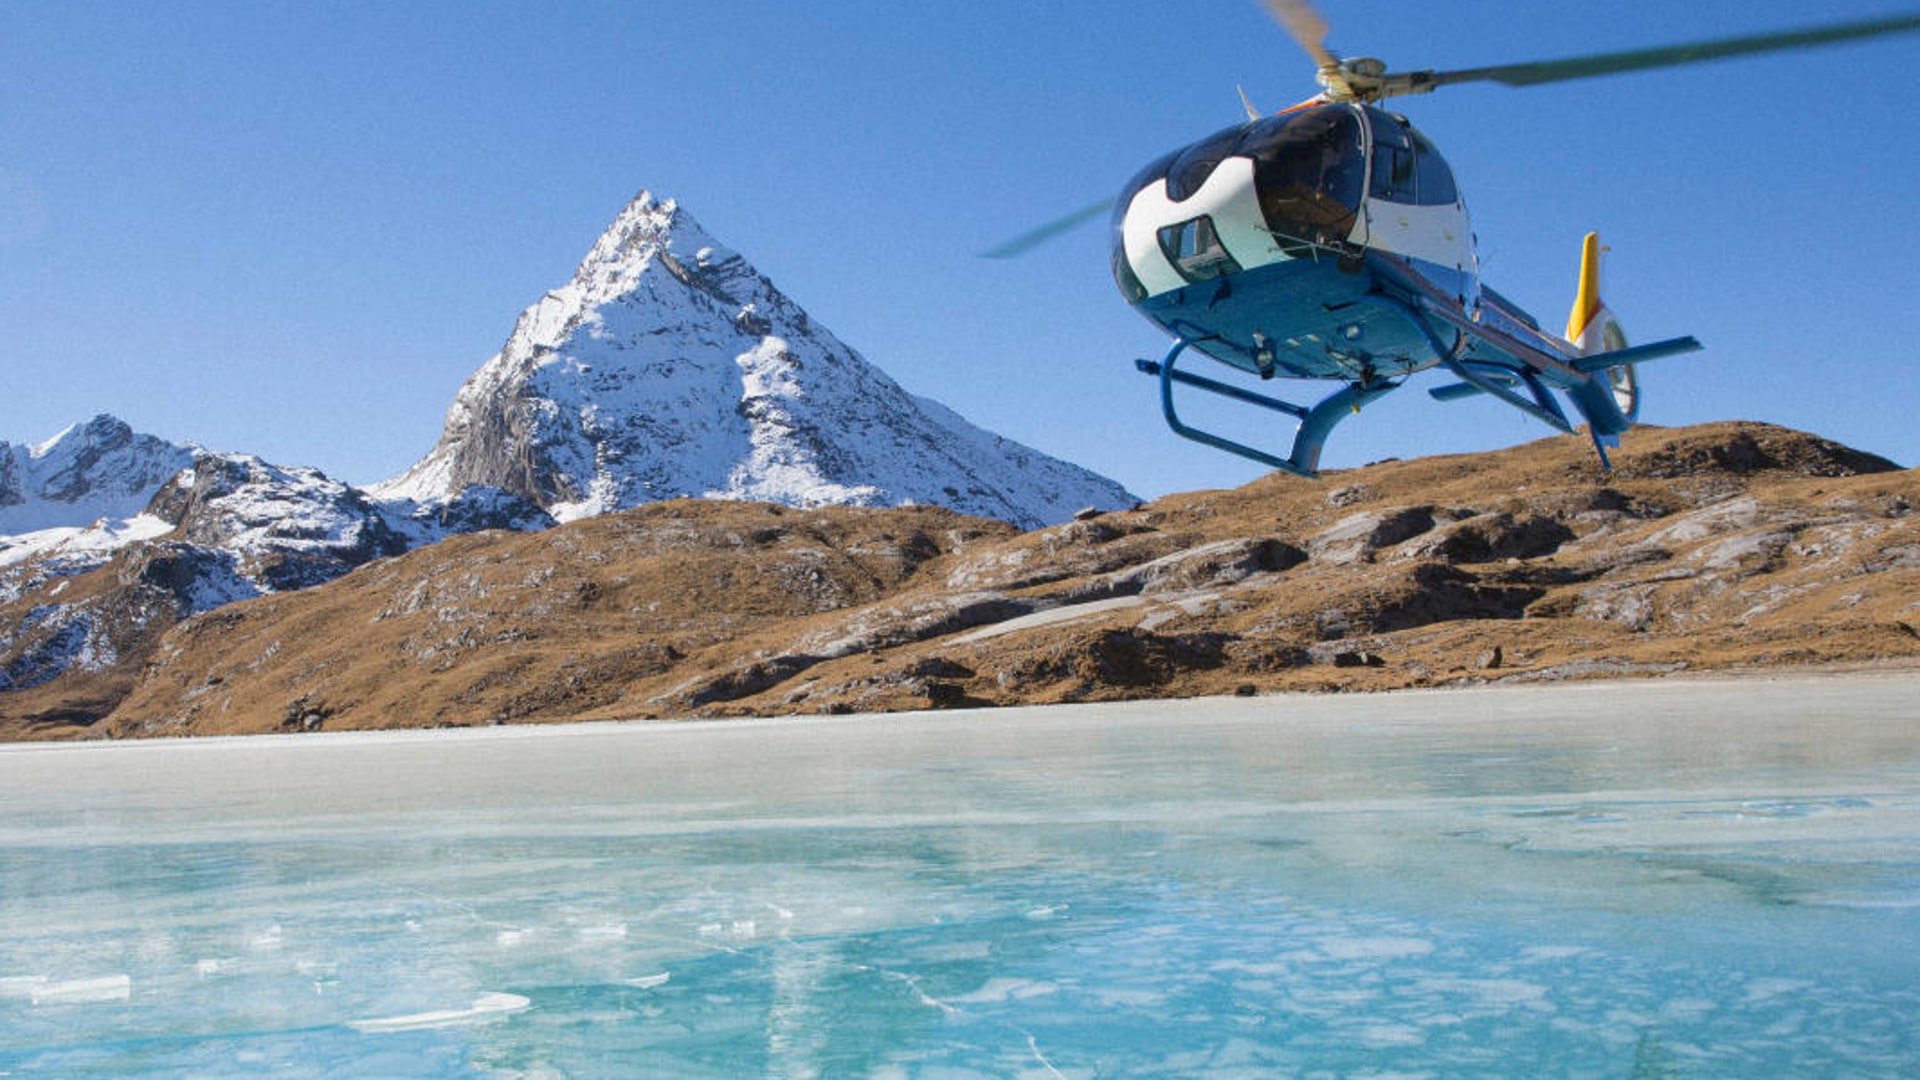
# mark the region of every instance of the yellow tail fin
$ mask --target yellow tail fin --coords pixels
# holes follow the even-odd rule
[[[1584,237],[1582,260],[1578,289],[1567,327],[1566,339],[1578,347],[1582,345],[1582,337],[1599,322],[1605,307],[1600,295],[1600,258],[1602,249],[1596,232],[1590,232]],[[1593,351],[1582,347],[1582,352]]]

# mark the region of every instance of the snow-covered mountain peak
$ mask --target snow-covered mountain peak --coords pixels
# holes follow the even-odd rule
[[[567,283],[551,290],[521,314],[501,354],[509,364],[536,366],[586,324],[595,338],[632,331],[618,319],[618,307],[670,305],[689,289],[702,294],[709,300],[738,309],[751,309],[761,278],[738,254],[720,245],[672,199],[660,200],[643,190],[600,236]]]
[[[502,351],[475,372],[455,397],[439,444],[407,473],[374,489],[381,497],[427,503],[455,498],[468,485],[488,485],[529,500],[563,521],[661,499],[685,496],[769,500],[795,505],[933,503],[1030,525],[1058,522],[1084,506],[1123,507],[1133,499],[1115,483],[980,430],[947,409],[909,394],[808,316],[736,252],[715,240],[677,202],[642,191],[598,238],[572,278],[523,312]]]
[[[642,191],[620,213],[597,240],[576,271],[575,281],[586,281],[611,271],[642,269],[659,252],[676,250],[685,256],[712,245],[712,241],[691,217],[680,209],[675,199],[658,200],[651,192]]]
[[[99,414],[38,444],[0,444],[0,536],[58,528],[84,527],[101,518],[126,518],[138,513],[165,482],[193,461],[194,448],[133,431],[127,423],[109,414]]]

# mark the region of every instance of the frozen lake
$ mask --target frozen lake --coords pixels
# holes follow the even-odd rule
[[[799,1077],[1433,1076],[1702,1077],[1920,1076],[1920,674],[1838,678],[1643,682],[1368,696],[1294,697],[687,725],[615,725],[0,749],[0,1076],[758,1076]]]

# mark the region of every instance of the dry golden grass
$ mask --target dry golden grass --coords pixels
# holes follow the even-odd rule
[[[1310,482],[1277,474],[1231,491],[1201,491],[1031,533],[933,508],[795,510],[757,504],[674,501],[535,534],[479,533],[367,566],[322,587],[231,605],[180,624],[123,669],[0,699],[15,736],[47,731],[128,736],[885,710],[1298,690],[1348,690],[1920,659],[1920,478],[1867,455],[1783,428],[1733,423],[1635,432],[1605,473],[1582,438],[1555,438],[1501,452],[1384,463]]]

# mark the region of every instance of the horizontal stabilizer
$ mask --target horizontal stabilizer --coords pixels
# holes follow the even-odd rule
[[[1480,388],[1467,383],[1461,382],[1433,388],[1428,391],[1433,399],[1444,402],[1449,402],[1463,399],[1485,393]]]
[[[1583,357],[1573,361],[1573,367],[1585,375],[1626,364],[1632,364],[1700,350],[1704,347],[1691,335]]]

